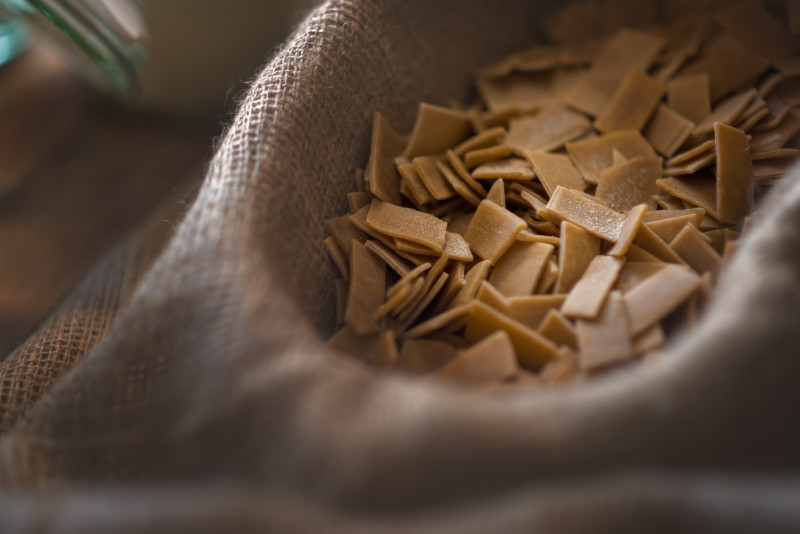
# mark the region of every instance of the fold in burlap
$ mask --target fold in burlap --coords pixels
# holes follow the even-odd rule
[[[418,100],[440,103],[468,97],[470,70],[531,41],[545,8],[542,2],[355,0],[328,2],[309,17],[286,46],[258,76],[216,154],[198,198],[151,266],[164,234],[160,218],[112,253],[2,369],[3,435],[0,439],[0,532],[522,532],[797,531],[800,527],[800,424],[800,365],[797,320],[800,312],[800,185],[793,174],[769,200],[763,216],[719,284],[718,296],[702,325],[652,365],[638,366],[575,388],[485,397],[394,376],[373,376],[325,352],[320,339],[331,331],[333,271],[321,247],[324,219],[342,213],[354,171],[366,161],[371,111],[380,109],[398,129],[409,129]]]

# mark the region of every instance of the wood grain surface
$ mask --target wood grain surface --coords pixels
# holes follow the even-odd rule
[[[211,153],[211,141],[218,129],[215,120],[180,118],[134,112],[100,97],[73,80],[56,59],[35,47],[9,65],[0,68],[0,359],[23,340],[105,251],[132,230],[162,200],[177,190],[187,190],[198,183]]]

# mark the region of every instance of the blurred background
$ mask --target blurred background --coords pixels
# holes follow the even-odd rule
[[[120,32],[140,41],[147,58],[135,70],[135,89],[125,96],[103,85],[75,50],[68,50],[75,42],[38,13],[30,13],[24,27],[15,24],[7,12],[0,17],[0,88],[0,359],[14,350],[103,253],[129,233],[157,206],[168,199],[187,200],[196,191],[212,154],[213,140],[221,133],[247,83],[316,2],[312,0],[140,0],[132,18],[125,19],[128,0],[86,0],[122,14]],[[54,9],[71,9],[84,2],[50,2]],[[6,7],[30,8],[22,0],[6,0]]]

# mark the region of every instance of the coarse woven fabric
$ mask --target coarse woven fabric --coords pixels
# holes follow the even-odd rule
[[[547,5],[533,1],[329,1],[312,14],[256,79],[219,148],[196,200],[174,233],[159,217],[101,262],[49,321],[3,365],[0,455],[0,532],[105,532],[795,532],[800,530],[800,363],[796,319],[800,314],[800,184],[794,172],[767,201],[764,214],[721,280],[716,300],[700,326],[658,361],[576,387],[501,396],[483,396],[395,376],[374,376],[326,352],[321,341],[332,329],[332,268],[321,247],[324,219],[342,213],[355,170],[366,163],[372,110],[381,110],[398,129],[409,130],[418,101],[467,100],[471,69],[531,42]]]

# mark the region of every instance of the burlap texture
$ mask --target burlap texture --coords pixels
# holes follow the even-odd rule
[[[546,4],[533,2],[355,0],[328,2],[312,14],[256,79],[212,162],[201,191],[174,235],[159,216],[103,261],[32,338],[7,359],[1,369],[0,532],[700,532],[793,531],[800,529],[800,398],[797,318],[800,314],[800,189],[795,174],[769,200],[763,217],[721,281],[716,302],[699,328],[676,344],[661,361],[573,388],[505,396],[478,395],[394,376],[373,376],[325,352],[320,340],[330,332],[332,313],[332,268],[321,247],[324,219],[343,213],[354,170],[366,162],[371,112],[379,108],[398,129],[409,129],[418,100],[442,103],[468,97],[471,69],[532,41]]]

